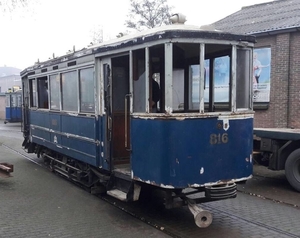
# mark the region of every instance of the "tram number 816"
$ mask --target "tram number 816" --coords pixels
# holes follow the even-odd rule
[[[220,144],[224,144],[228,143],[229,137],[228,139],[228,134],[226,133],[222,133],[224,134],[218,133],[220,134],[211,134],[210,137],[210,143],[211,145]]]

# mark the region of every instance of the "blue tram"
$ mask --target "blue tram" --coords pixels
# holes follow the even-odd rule
[[[24,135],[23,147],[29,153],[35,153],[43,158],[52,170],[91,189],[91,193],[105,193],[124,201],[137,201],[141,192],[153,190],[162,197],[166,208],[172,208],[188,205],[195,218],[196,224],[200,227],[207,227],[212,221],[212,215],[196,205],[200,203],[236,197],[236,182],[248,180],[252,175],[252,148],[253,120],[251,79],[252,51],[255,40],[254,36],[237,35],[216,31],[209,31],[196,27],[178,23],[153,29],[133,35],[129,35],[80,50],[29,67],[21,72],[23,87],[24,115],[23,131]]]
[[[6,95],[6,99],[5,118],[4,123],[13,122],[21,122],[22,120],[22,90],[18,90],[13,92],[8,92],[4,95]]]

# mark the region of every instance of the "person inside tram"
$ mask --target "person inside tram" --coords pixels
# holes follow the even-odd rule
[[[159,108],[158,103],[160,101],[161,97],[161,91],[160,87],[161,77],[161,67],[160,62],[161,60],[157,57],[153,57],[151,66],[150,67],[150,75],[152,75],[151,79],[152,81],[150,92],[152,97],[151,96],[152,103],[151,101],[152,113],[155,113],[159,112]]]
[[[160,88],[158,83],[155,79],[155,74],[153,74],[152,81],[152,106],[151,104],[152,108],[152,112],[158,112],[157,105],[160,99]]]

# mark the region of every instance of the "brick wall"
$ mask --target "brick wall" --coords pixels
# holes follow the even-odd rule
[[[298,128],[300,128],[300,33],[296,32],[291,35],[291,48],[290,46],[291,52],[290,69],[289,100],[289,112],[288,123],[289,127]]]
[[[283,34],[261,37],[257,38],[256,48],[265,47],[271,47],[271,87],[269,108],[266,110],[255,110],[254,127],[271,127],[275,128],[288,127],[300,128],[300,84],[299,80],[300,72],[299,66],[300,64],[300,33],[287,33]]]

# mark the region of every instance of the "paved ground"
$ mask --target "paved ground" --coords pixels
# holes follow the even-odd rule
[[[12,178],[0,178],[0,238],[7,238],[65,237],[79,238],[86,237],[126,237],[130,238],[135,237],[169,237],[169,236],[129,215],[107,203],[75,186],[67,181],[51,173],[44,168],[7,149],[2,143],[18,150],[22,142],[19,132],[9,132],[5,130],[0,130],[0,160],[14,164],[15,170]],[[6,127],[12,129],[13,125],[8,123]]]
[[[289,204],[293,206],[296,206],[300,208],[300,193],[294,190],[288,182],[285,176],[284,171],[272,171],[263,166],[255,165],[254,168],[254,174],[253,178],[246,183],[246,185],[238,185],[239,190],[245,192],[268,199],[283,203]]]
[[[130,237],[168,237],[166,234],[127,214],[59,177],[54,175],[44,168],[22,157],[18,152],[23,152],[20,147],[22,140],[19,129],[19,125],[8,124],[4,126],[0,120],[0,161],[12,162],[15,166],[15,171],[12,178],[4,179],[0,178],[0,238],[21,237]],[[282,172],[273,172],[266,170],[262,167],[255,166],[254,178],[246,183],[238,186],[240,191],[237,198],[228,200],[204,204],[204,208],[212,212],[214,220],[211,226],[205,229],[200,229],[195,226],[192,215],[187,208],[167,210],[146,200],[133,204],[123,204],[124,209],[156,225],[159,229],[166,230],[177,237],[187,238],[200,237],[226,237],[230,238],[257,237],[291,237],[296,238],[300,237],[300,210],[297,206],[300,200],[300,193],[295,192],[288,184]],[[32,154],[32,161],[40,161]],[[14,148],[15,152],[11,151],[7,147]]]

